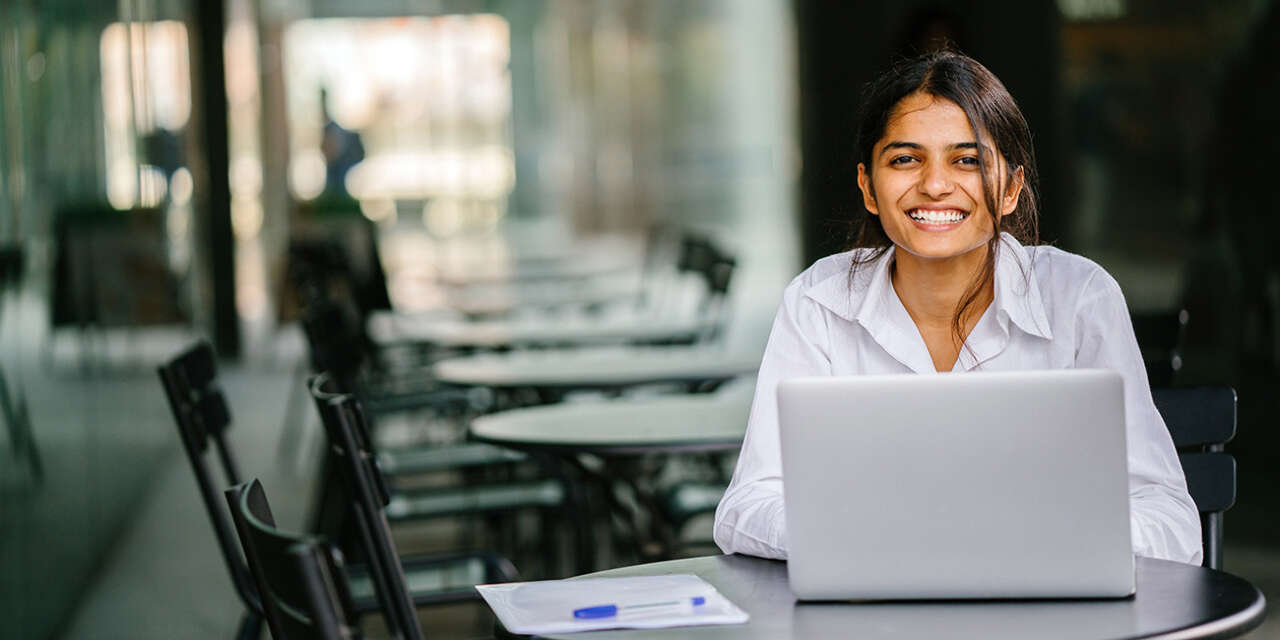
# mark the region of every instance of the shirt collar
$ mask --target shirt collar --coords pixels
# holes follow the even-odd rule
[[[880,332],[886,331],[885,317],[897,315],[891,311],[902,305],[891,286],[889,271],[895,249],[891,247],[872,262],[859,268],[851,283],[848,270],[842,270],[820,281],[805,291],[805,295],[843,319],[858,322],[882,343]],[[1033,261],[1024,247],[1011,234],[1003,233],[996,257],[994,298],[992,305],[1003,328],[1010,321],[1025,333],[1047,339],[1053,339],[1037,280],[1032,271]],[[855,248],[855,252],[868,250]]]
[[[1025,333],[1049,340],[1053,338],[1037,279],[1034,273],[1034,259],[1030,252],[1009,233],[1001,233],[1001,246],[997,253],[994,297],[993,306],[998,313],[1012,321]]]

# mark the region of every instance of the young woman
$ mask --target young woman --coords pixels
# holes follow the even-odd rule
[[[1115,280],[1091,260],[1037,243],[1036,171],[1029,129],[1015,102],[997,78],[977,61],[947,50],[902,62],[870,86],[858,121],[858,183],[867,213],[859,217],[854,250],[820,259],[787,287],[762,361],[745,441],[731,484],[716,511],[714,536],[723,551],[773,558],[787,557],[775,386],[781,379],[804,376],[1080,368],[1111,368],[1124,376],[1133,549],[1141,555],[1199,564],[1202,554],[1199,520],[1170,437],[1154,405],[1122,293]]]

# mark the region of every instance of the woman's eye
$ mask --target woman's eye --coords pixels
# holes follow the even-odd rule
[[[907,155],[903,155],[892,158],[889,162],[890,165],[905,165],[915,161],[914,157]]]
[[[979,164],[977,156],[964,156],[957,159],[955,163],[965,166],[977,167]]]

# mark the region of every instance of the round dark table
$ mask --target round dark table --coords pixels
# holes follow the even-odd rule
[[[1234,637],[1255,628],[1262,621],[1266,599],[1251,583],[1230,574],[1191,565],[1139,557],[1136,564],[1137,592],[1132,598],[1115,600],[907,602],[877,603],[799,603],[790,591],[785,562],[733,555],[694,558],[632,566],[589,574],[590,578],[687,573],[701,576],[752,617],[746,625],[687,627],[664,630],[623,630],[546,636],[568,640],[608,639],[623,640],[682,638],[704,639],[871,638],[1165,638],[1169,639]]]
[[[566,456],[583,453],[605,456],[629,456],[646,454],[709,451],[736,451],[741,447],[752,399],[751,395],[735,389],[728,393],[723,392],[689,395],[668,395],[590,403],[569,403],[510,410],[478,417],[469,426],[470,436],[475,440],[532,452],[543,452]]]
[[[603,402],[565,403],[505,411],[478,417],[468,426],[471,439],[549,457],[578,482],[571,483],[576,506],[591,517],[611,511],[625,518],[637,517],[629,508],[616,500],[612,487],[623,484],[650,515],[649,523],[660,522],[660,509],[654,496],[653,473],[643,468],[643,458],[652,454],[737,451],[741,445],[752,400],[751,385],[740,385],[704,394],[626,398]],[[631,530],[640,556],[653,558],[671,545],[661,526],[654,530],[637,520]],[[610,564],[598,562],[594,526],[585,526],[578,531],[577,571],[583,572]],[[584,464],[578,454],[589,454],[610,459],[609,463],[595,467]]]

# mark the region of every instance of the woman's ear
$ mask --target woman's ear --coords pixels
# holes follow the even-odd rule
[[[875,197],[873,188],[870,182],[870,177],[866,170],[865,163],[858,163],[858,186],[862,193],[866,210],[874,215],[879,215],[878,208]]]
[[[1016,209],[1021,191],[1024,184],[1024,171],[1021,165],[1013,173],[1013,177],[1005,191],[1004,195],[1001,202],[1001,215],[1007,215],[1011,213]]]

